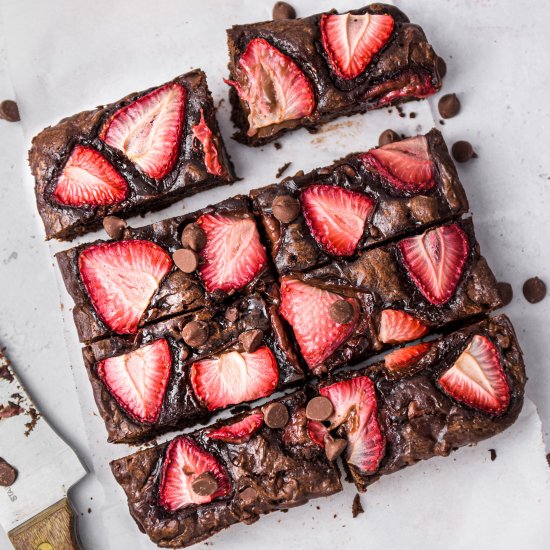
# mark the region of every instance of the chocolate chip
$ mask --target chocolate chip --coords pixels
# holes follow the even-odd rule
[[[529,279],[524,283],[523,288],[523,293],[527,301],[533,304],[539,302],[545,298],[546,294],[546,285],[539,277],[534,277]]]
[[[237,308],[233,306],[228,308],[225,313],[225,318],[230,322],[234,322],[238,319],[239,315],[239,312]]]
[[[497,287],[500,297],[502,301],[502,305],[505,306],[509,304],[512,300],[513,296],[513,289],[510,283],[502,282],[498,282]]]
[[[0,486],[8,487],[12,485],[16,480],[18,476],[17,470],[2,458],[0,458]]]
[[[447,67],[446,63],[444,59],[438,56],[437,55],[436,62],[436,68],[439,75],[442,78],[446,75],[447,71]]]
[[[273,7],[272,16],[274,20],[295,19],[296,17],[296,12],[294,8],[289,4],[285,2],[280,1],[275,3]]]
[[[333,414],[334,410],[333,406],[330,400],[323,396],[317,396],[309,401],[306,407],[306,415],[308,419],[322,422],[326,420]]]
[[[204,497],[210,496],[216,492],[218,488],[218,484],[214,476],[209,472],[204,472],[195,478],[192,483],[191,486],[194,493],[199,496]]]
[[[274,200],[272,206],[272,213],[275,218],[282,223],[289,223],[296,219],[300,211],[300,204],[298,200],[289,195],[279,195]]]
[[[385,131],[380,134],[378,142],[379,146],[383,146],[391,143],[396,142],[401,140],[400,136],[393,130],[391,129],[386,129]]]
[[[208,339],[208,325],[203,321],[191,321],[184,326],[182,330],[182,337],[185,343],[192,347],[199,347],[203,345]]]
[[[202,250],[206,244],[207,239],[206,234],[202,228],[195,223],[191,223],[185,227],[182,233],[181,240],[182,244],[184,248],[189,248],[196,252]]]
[[[4,119],[9,122],[15,122],[20,121],[20,115],[16,101],[10,100],[5,100],[0,103],[0,119]]]
[[[440,114],[442,118],[447,119],[451,118],[455,116],[459,113],[461,105],[459,100],[456,94],[452,93],[453,94],[447,94],[441,97],[438,103],[438,109]]]
[[[252,353],[258,349],[262,343],[264,334],[262,330],[258,329],[252,329],[244,332],[239,335],[239,340],[245,352]]]
[[[364,513],[364,510],[361,503],[360,499],[360,495],[357,493],[354,498],[353,500],[352,507],[352,514],[353,518],[356,518],[359,514]]]
[[[173,260],[175,264],[182,272],[187,273],[191,273],[196,270],[199,264],[199,260],[197,254],[189,249],[179,249],[174,252],[173,256]]]
[[[276,403],[271,403],[263,407],[262,410],[265,423],[268,427],[277,429],[282,428],[288,423],[289,419],[289,415],[287,407],[283,403],[274,402]]]
[[[126,221],[116,216],[106,216],[103,220],[103,226],[108,236],[112,239],[121,239],[127,226]]]
[[[455,160],[461,163],[465,162],[469,160],[475,156],[477,156],[474,151],[471,144],[467,141],[459,141],[454,143],[452,147],[452,154]]]
[[[339,324],[345,324],[349,322],[353,317],[354,311],[353,307],[349,301],[343,299],[339,299],[331,304],[329,310],[329,314],[332,320]]]
[[[255,501],[257,497],[257,492],[254,488],[250,487],[248,487],[239,493],[239,495],[240,499],[244,502],[248,504],[249,504]]]
[[[334,438],[328,434],[324,438],[325,449],[325,453],[329,461],[334,461],[344,450],[347,446],[347,440],[339,438]]]

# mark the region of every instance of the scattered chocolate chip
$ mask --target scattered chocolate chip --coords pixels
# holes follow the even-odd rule
[[[203,345],[208,339],[208,325],[203,321],[191,321],[184,326],[182,330],[182,337],[185,343],[192,347],[199,347]]]
[[[289,419],[289,415],[287,407],[283,403],[274,402],[276,403],[271,403],[263,407],[262,410],[265,422],[268,427],[277,429],[282,428],[288,423]]]
[[[444,59],[438,56],[437,55],[436,61],[436,65],[437,71],[439,74],[442,79],[446,74],[447,72],[447,67],[446,63]]]
[[[455,116],[459,113],[461,105],[459,100],[456,94],[452,93],[451,94],[447,94],[441,97],[438,103],[438,109],[440,114],[443,119],[447,119],[451,118]]]
[[[240,499],[244,502],[249,504],[250,503],[255,501],[257,497],[257,492],[254,488],[250,487],[248,487],[239,493]]]
[[[7,487],[13,485],[17,478],[18,477],[18,473],[16,469],[2,458],[0,458],[0,486]]]
[[[262,343],[264,334],[262,330],[258,329],[252,329],[244,332],[239,335],[239,340],[245,352],[252,353],[258,349]]]
[[[276,174],[276,178],[279,178],[285,173],[292,163],[291,162],[287,162],[281,166],[277,171]]]
[[[347,446],[347,440],[339,438],[334,438],[328,434],[324,437],[325,451],[328,461],[334,461],[344,450]]]
[[[309,401],[306,407],[306,417],[311,420],[319,421],[321,422],[326,420],[333,414],[334,410],[333,406],[330,400],[323,396],[317,396]]]
[[[533,304],[539,302],[545,298],[546,294],[546,285],[539,277],[534,277],[529,279],[524,283],[523,288],[523,293],[527,301]]]
[[[296,219],[300,211],[300,204],[298,200],[289,195],[279,195],[274,200],[272,206],[272,213],[275,218],[282,223],[289,223]]]
[[[20,115],[16,101],[10,100],[3,100],[0,104],[0,119],[4,119],[9,122],[15,122],[20,121]]]
[[[209,472],[204,472],[198,476],[194,479],[191,485],[193,491],[196,495],[204,497],[210,496],[216,492],[218,488],[218,484],[214,476]]]
[[[187,273],[191,273],[196,270],[199,264],[199,260],[197,254],[193,251],[189,249],[179,249],[174,252],[173,256],[173,260],[175,264],[182,272]]]
[[[202,228],[195,223],[191,223],[186,226],[182,232],[181,241],[184,248],[189,248],[196,252],[202,250],[206,244],[207,239],[206,234]]]
[[[230,307],[226,310],[225,314],[225,318],[230,322],[234,322],[238,319],[239,315],[239,311],[238,311],[237,307]]]
[[[414,112],[410,112],[409,114],[409,118],[413,119],[416,118],[416,113]]]
[[[493,461],[496,460],[497,456],[496,450],[494,449],[489,449],[490,454],[490,458],[492,462]]]
[[[103,220],[103,225],[104,229],[108,236],[112,239],[121,239],[127,226],[126,221],[116,216],[106,216]]]
[[[502,282],[497,282],[497,288],[499,293],[502,301],[502,305],[505,306],[509,304],[512,300],[513,296],[513,289],[510,283]]]
[[[282,149],[282,144],[278,142],[274,142],[274,146],[276,150],[278,150]]]
[[[289,4],[285,2],[277,1],[273,7],[272,16],[274,20],[295,19],[296,17],[296,12],[294,8]]]
[[[391,143],[396,142],[401,140],[400,136],[393,129],[387,129],[379,135],[378,146],[383,146]]]
[[[329,314],[332,320],[339,324],[345,324],[349,322],[353,317],[354,311],[353,307],[349,301],[343,299],[339,299],[331,304],[329,310]]]
[[[467,161],[477,156],[474,151],[472,145],[467,141],[462,141],[457,142],[453,144],[452,149],[452,155],[456,161],[462,163]]]
[[[357,492],[353,500],[352,507],[352,514],[353,518],[356,518],[359,514],[364,513],[364,510],[361,503],[360,496]]]

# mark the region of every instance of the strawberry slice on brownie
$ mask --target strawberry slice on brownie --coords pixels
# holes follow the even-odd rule
[[[425,335],[428,331],[426,325],[409,313],[400,310],[386,309],[381,312],[379,331],[379,338],[381,342],[389,344],[396,344],[415,340]]]
[[[200,111],[200,119],[199,123],[193,126],[192,131],[194,137],[201,144],[203,151],[205,165],[208,172],[213,175],[220,176],[224,175],[224,169],[219,159],[219,145],[218,140],[206,122],[203,108]]]
[[[207,433],[208,437],[215,440],[220,440],[228,443],[239,444],[243,443],[249,440],[252,436],[257,431],[264,425],[263,413],[257,412],[250,414],[241,420],[221,427],[213,430]]]
[[[431,343],[425,342],[398,349],[386,355],[384,359],[386,368],[392,372],[403,372],[414,366],[424,357],[431,347]]]

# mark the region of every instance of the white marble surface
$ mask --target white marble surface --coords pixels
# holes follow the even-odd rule
[[[224,98],[225,50],[223,30],[230,22],[268,19],[271,2],[226,0],[211,19],[213,2],[202,1],[203,11],[198,20],[189,9],[191,1],[166,0],[153,8],[144,0],[111,2],[0,0],[3,29],[0,33],[0,98],[16,96],[24,119],[20,125],[0,121],[0,281],[0,340],[44,413],[94,470],[73,492],[74,501],[82,515],[80,529],[86,548],[149,548],[124,509],[123,499],[106,472],[106,459],[122,455],[124,451],[106,446],[100,421],[95,414],[76,349],[74,330],[67,324],[68,355],[53,264],[33,202],[32,182],[25,161],[31,135],[63,116],[165,80],[198,64],[206,70],[216,99]],[[463,112],[440,128],[448,141],[470,139],[480,157],[459,169],[469,197],[483,251],[498,277],[514,284],[515,299],[508,309],[525,352],[529,376],[528,393],[541,413],[546,441],[550,444],[550,367],[548,357],[550,298],[533,307],[520,295],[523,280],[536,274],[550,283],[549,218],[547,212],[550,201],[550,116],[545,101],[550,84],[549,39],[550,13],[545,2],[523,2],[520,10],[512,0],[444,1],[398,0],[397,4],[424,28],[437,51],[447,59],[449,69],[443,91],[459,93]],[[363,499],[368,513],[351,522],[349,511],[353,490],[282,515],[274,514],[259,526],[235,528],[213,540],[227,548],[246,547],[248,532],[256,545],[277,536],[278,546],[292,544],[299,526],[315,534],[318,548],[335,547],[334,540],[352,549],[368,540],[374,547],[390,535],[395,548],[442,548],[462,548],[473,542],[490,541],[490,547],[543,549],[550,533],[548,522],[540,523],[541,510],[549,510],[548,483],[535,408],[528,404],[518,427],[474,449],[466,449],[446,461],[431,461],[375,485]],[[414,121],[381,112],[336,123],[317,137],[300,131],[282,140],[283,150],[251,151],[231,141],[227,144],[244,181],[237,186],[185,201],[188,211],[218,198],[272,181],[277,167],[291,159],[295,170],[325,163],[353,149],[368,147],[385,126],[413,134],[418,124],[428,129],[430,104],[434,113],[437,98],[408,108],[421,114]],[[321,2],[308,0],[293,2],[302,15],[334,6],[343,9],[358,5],[348,1]],[[389,530],[389,513],[408,518],[399,534]],[[436,506],[440,495],[453,488],[460,494],[445,506]],[[225,136],[231,133],[226,104],[220,115]],[[487,448],[497,448],[497,462],[489,462]],[[416,522],[424,513],[431,519],[430,527]],[[461,532],[452,542],[440,537]],[[107,21],[102,14],[109,5],[111,18]],[[456,518],[468,528],[458,532]],[[457,481],[472,477],[471,487]],[[422,501],[423,513],[411,513]],[[333,520],[333,509],[345,519]],[[519,508],[524,515],[511,522]],[[0,548],[9,547],[0,534]]]

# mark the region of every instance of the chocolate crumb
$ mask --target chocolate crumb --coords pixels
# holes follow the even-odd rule
[[[18,107],[16,102],[12,100],[3,100],[0,104],[0,119],[3,119],[9,122],[16,122],[20,121],[20,115]]]
[[[395,142],[400,141],[401,137],[393,129],[387,129],[379,135],[378,146],[383,146]]]
[[[0,420],[10,418],[18,415],[24,412],[24,411],[19,405],[12,401],[8,401],[7,405],[0,405]]]
[[[41,417],[41,416],[34,407],[31,406],[31,407],[27,412],[31,419],[25,425],[26,430],[24,434],[27,438],[34,429],[38,421]]]
[[[274,4],[272,13],[273,20],[296,19],[296,12],[293,6],[283,1],[279,1]]]
[[[473,158],[476,158],[477,156],[474,151],[472,145],[468,141],[460,140],[462,141],[455,142],[452,147],[452,154],[455,160],[460,163],[466,162]]]
[[[274,146],[276,150],[278,150],[282,149],[282,144],[278,142],[274,142]]]
[[[88,508],[87,512],[89,513],[87,514],[91,514],[92,511],[91,508]]]
[[[513,289],[510,283],[504,282],[498,282],[497,287],[500,297],[502,301],[502,305],[505,306],[509,304],[512,300],[513,296]]]
[[[456,94],[452,93],[451,94],[447,94],[441,97],[438,103],[438,109],[440,114],[443,119],[447,119],[452,118],[458,114],[460,110],[461,105],[459,100]]]
[[[287,162],[281,166],[277,171],[276,174],[276,178],[279,178],[285,173],[292,163],[291,162]]]
[[[0,367],[0,379],[3,379],[11,383],[14,379],[12,374],[8,368],[7,364],[1,364]]]
[[[410,112],[409,114],[409,118],[413,119],[416,118],[416,113],[414,112]]]
[[[359,514],[364,513],[364,510],[361,503],[360,496],[357,492],[353,500],[352,507],[352,514],[353,518],[356,518]]]
[[[534,304],[539,302],[545,298],[546,294],[546,286],[544,282],[538,277],[534,277],[529,279],[524,283],[523,288],[523,292],[524,296],[529,303]]]
[[[550,467],[550,454],[549,452],[546,456],[547,462]]]
[[[496,460],[497,456],[496,450],[494,449],[489,449],[490,454],[490,458],[492,462],[493,461]]]
[[[18,476],[18,471],[10,464],[2,458],[0,456],[0,486],[8,487],[14,484]]]
[[[239,310],[235,307],[231,307],[226,310],[225,315],[226,320],[230,322],[234,322],[238,319],[239,315]]]
[[[103,220],[103,226],[105,231],[110,238],[117,240],[122,238],[127,225],[126,221],[116,216],[106,216]]]

